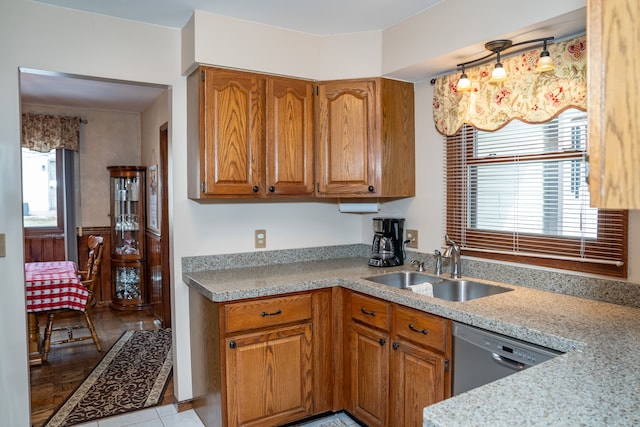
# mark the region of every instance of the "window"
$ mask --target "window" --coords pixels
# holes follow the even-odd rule
[[[466,255],[505,260],[551,267],[623,277],[627,276],[627,211],[605,211],[590,207],[588,188],[586,182],[586,113],[571,108],[545,124],[529,124],[514,120],[496,132],[483,132],[466,126],[456,135],[446,139],[446,231],[453,240],[460,243]]]
[[[43,153],[22,147],[22,154],[23,215],[24,227],[33,231],[52,232],[62,232],[64,214],[62,180],[62,149],[56,149]]]

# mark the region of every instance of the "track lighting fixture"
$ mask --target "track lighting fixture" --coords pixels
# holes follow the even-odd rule
[[[546,72],[554,70],[554,64],[547,48],[547,42],[554,39],[554,37],[547,37],[514,43],[510,40],[496,40],[485,43],[485,48],[492,52],[483,57],[456,65],[462,70],[457,86],[457,92],[466,92],[471,91],[471,83],[465,72],[465,67],[472,64],[483,62],[495,54],[496,56],[496,63],[491,76],[490,83],[497,83],[506,80],[507,74],[500,60],[502,52],[517,46],[534,43],[543,42],[543,48],[535,70],[537,72]]]

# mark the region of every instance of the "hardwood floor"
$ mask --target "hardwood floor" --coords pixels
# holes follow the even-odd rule
[[[103,356],[126,330],[151,330],[160,328],[162,324],[148,311],[113,311],[106,305],[97,305],[92,312],[92,316],[103,350],[98,352],[92,340],[51,346],[48,363],[30,368],[31,423],[36,427],[42,426],[45,422],[77,387],[99,362]],[[84,323],[82,316],[61,315],[56,317],[55,327]],[[173,402],[173,378],[168,385],[161,406]],[[40,333],[42,338],[44,332],[43,328],[46,322],[46,317],[39,316]],[[76,330],[73,335],[89,334],[89,330]],[[63,330],[53,334],[67,334]]]

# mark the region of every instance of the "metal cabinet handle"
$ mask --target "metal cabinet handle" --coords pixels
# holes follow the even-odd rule
[[[392,346],[394,350],[398,350],[398,349],[400,346],[401,345],[397,342],[394,342],[393,346]]]
[[[387,341],[383,338],[380,338],[379,343],[382,346],[384,346],[386,342]]]
[[[235,349],[237,345],[235,341],[231,341],[229,344],[229,346],[231,349]]]
[[[252,189],[254,193],[257,193],[259,190],[259,186],[254,186]]]
[[[428,330],[425,328],[420,330],[420,329],[415,328],[413,324],[409,324],[408,326],[410,330],[414,331],[415,332],[421,333],[425,335],[429,334],[428,333]]]
[[[260,315],[263,317],[268,316],[273,316],[282,314],[282,310],[280,309],[278,309],[278,310],[272,313],[268,313],[263,311]]]
[[[363,307],[361,307],[361,312],[366,315],[371,315],[369,316],[375,317],[376,315],[375,311],[368,311]]]
[[[269,188],[269,192],[273,193],[274,191],[275,193],[275,186],[270,186]]]
[[[368,189],[369,192],[374,192],[375,190],[374,186],[369,186]]]

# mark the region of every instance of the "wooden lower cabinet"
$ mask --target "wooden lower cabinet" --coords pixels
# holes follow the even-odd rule
[[[400,426],[423,426],[423,407],[445,399],[445,379],[443,373],[447,372],[447,360],[444,356],[403,341],[397,341],[392,344],[391,364],[392,368],[390,376],[391,382],[390,406],[391,410],[390,416],[392,421],[389,425]]]
[[[189,290],[193,394],[195,411],[206,426],[272,426],[284,424],[333,409],[333,350],[332,289],[224,303],[213,302],[194,289]]]
[[[258,332],[230,337],[225,339],[227,405],[229,425],[238,426],[271,426],[306,417],[312,414],[312,326],[309,322],[303,324],[272,329],[267,332]]]
[[[193,401],[196,412],[206,426],[275,426],[297,421],[318,414],[345,409],[368,426],[421,426],[423,408],[451,396],[449,362],[451,355],[451,329],[449,320],[342,288],[335,288],[231,302],[213,302],[193,288],[189,290],[190,312]]]
[[[389,337],[387,333],[363,326],[354,322],[351,328],[350,336],[351,370],[351,382],[350,386],[351,400],[349,407],[351,413],[369,426],[382,426],[387,425],[389,393]]]
[[[440,317],[357,293],[351,293],[344,300],[350,300],[345,311],[348,315],[349,341],[345,346],[345,380],[349,383],[346,407],[354,415],[369,426],[423,426],[423,408],[451,396],[449,361],[451,356],[451,340],[450,321]]]

